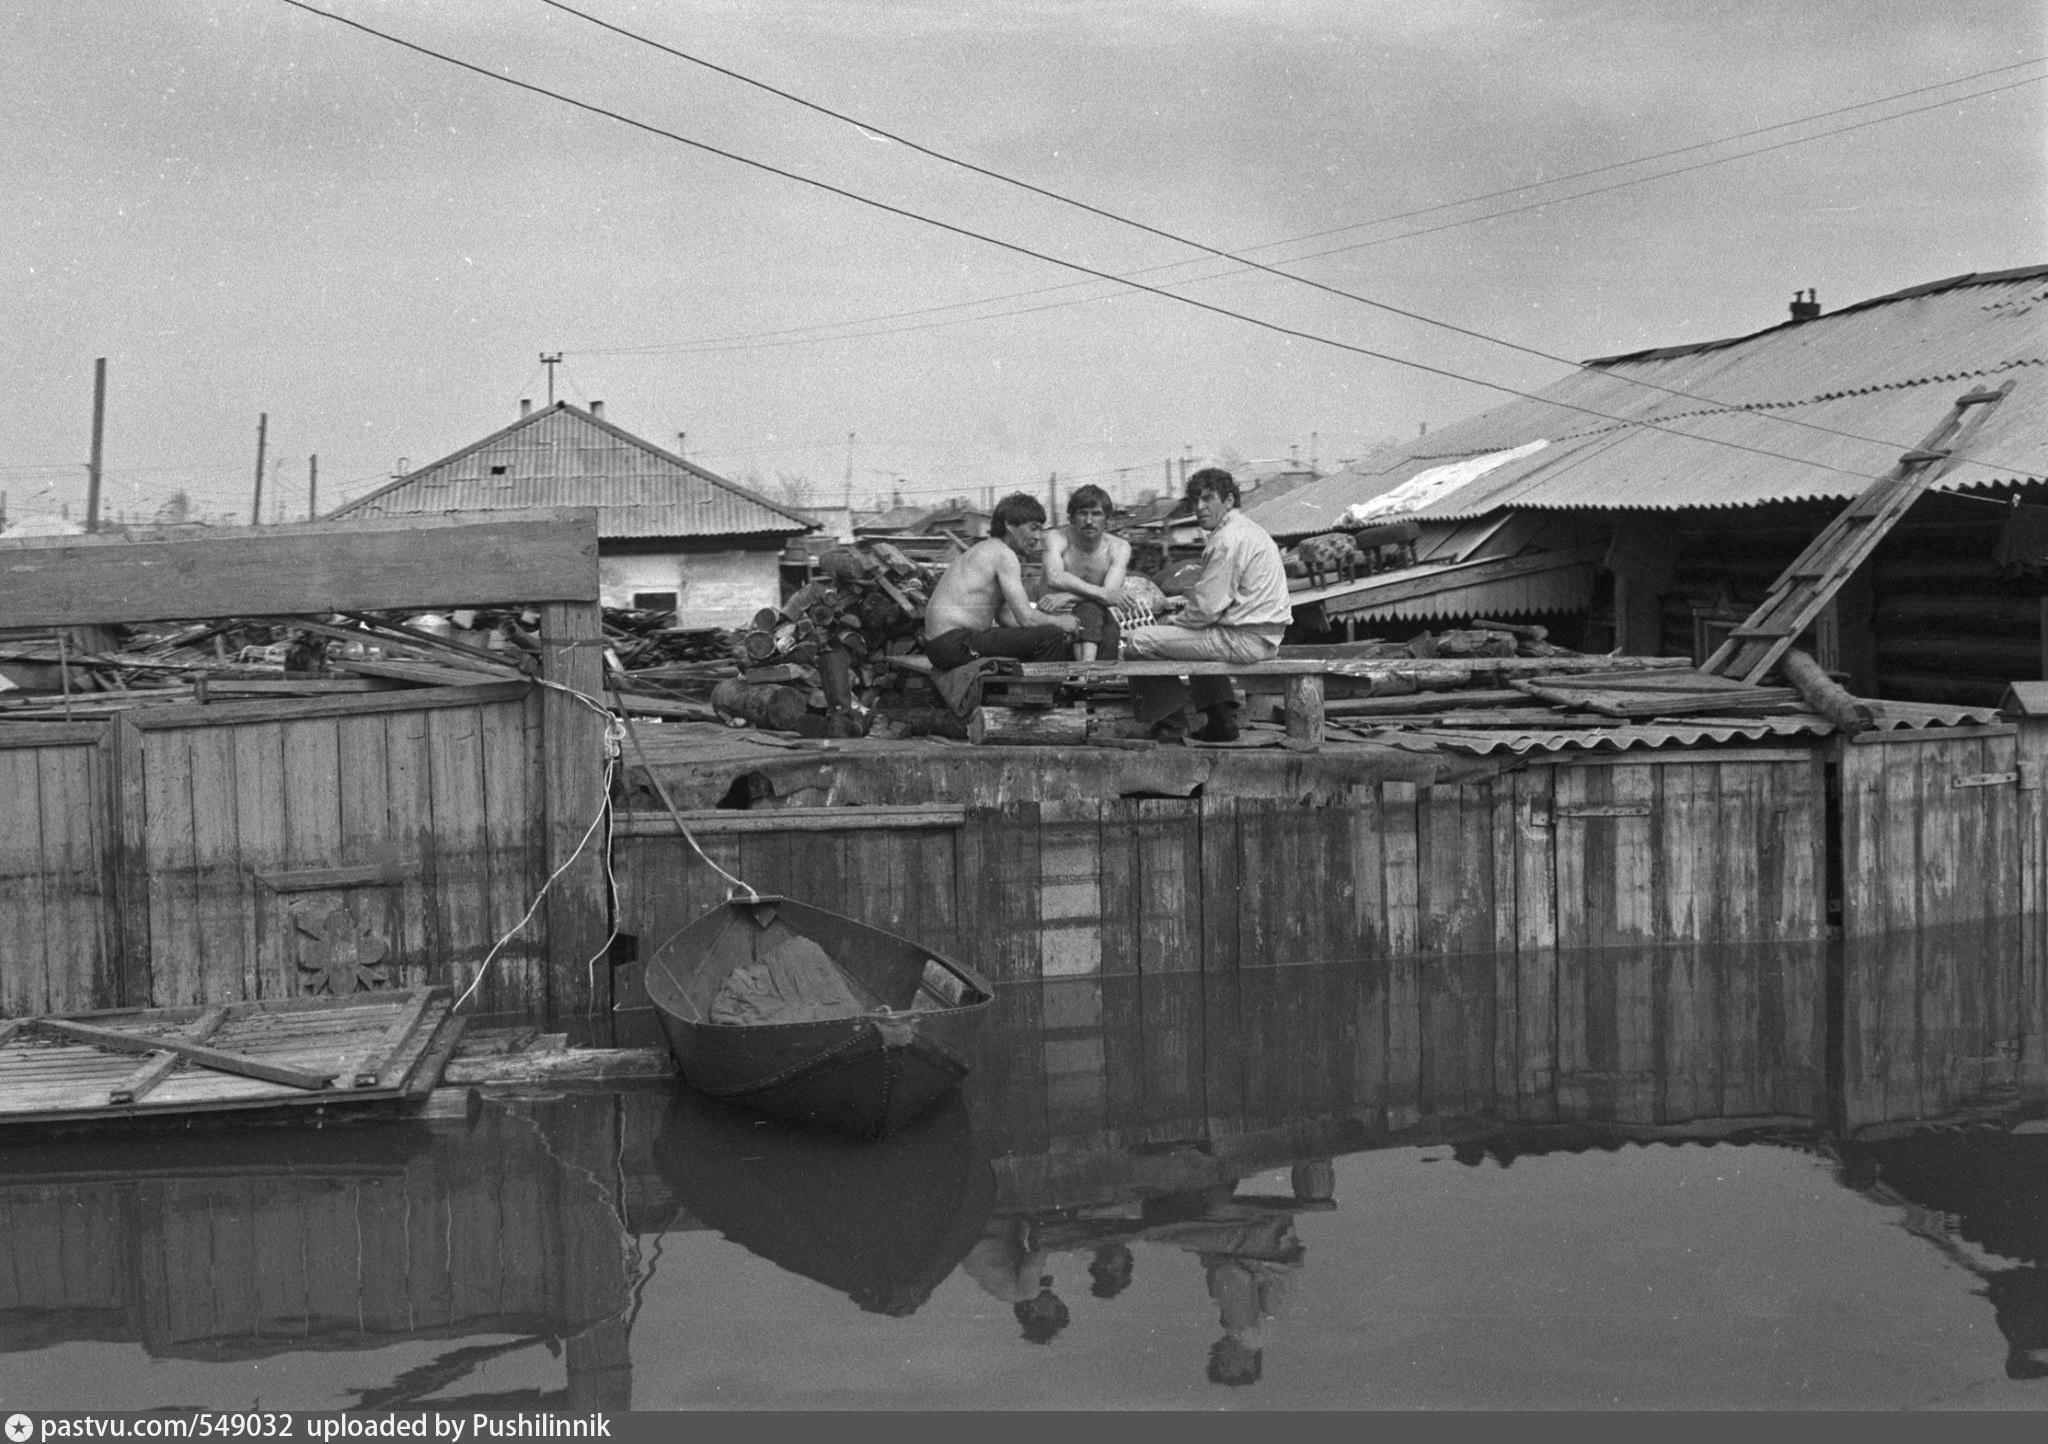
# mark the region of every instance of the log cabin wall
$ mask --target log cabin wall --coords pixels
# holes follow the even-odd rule
[[[2045,677],[2042,582],[2023,576],[2002,576],[1993,556],[2007,517],[2004,504],[1981,499],[1933,494],[1920,500],[1836,601],[1836,620],[1825,632],[1823,664],[1847,672],[1852,692],[1899,700],[1996,705],[2011,680]],[[1695,655],[1695,614],[1726,594],[1738,616],[1747,614],[1837,508],[1829,503],[1788,503],[1733,511],[1675,512],[1643,525],[1669,529],[1677,559],[1662,604],[1661,651],[1668,655]]]

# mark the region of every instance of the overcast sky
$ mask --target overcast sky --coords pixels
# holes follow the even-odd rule
[[[820,503],[900,486],[910,500],[1106,479],[1121,497],[1161,482],[1168,456],[1336,460],[1506,399],[1480,385],[1222,317],[909,220],[497,82],[271,0],[8,0],[0,9],[0,313],[9,404],[0,425],[0,481],[12,517],[84,505],[94,357],[108,357],[107,509],[148,514],[181,487],[208,512],[248,511],[259,412],[282,468],[265,495],[304,515],[308,455],[319,453],[322,508],[486,435],[547,394],[539,353],[561,351],[557,397],[605,401],[610,419],[729,476],[808,480]],[[1947,275],[2048,262],[2047,85],[2048,8],[2033,0],[1931,6],[1915,0],[1566,0],[1525,4],[1430,0],[1100,0],[919,4],[897,0],[572,0],[590,14],[974,163],[1227,251],[1243,251],[1359,295],[1570,359],[1746,333],[1783,320],[1793,290],[1812,286],[1827,309]],[[959,170],[529,0],[317,0],[327,10],[662,129],[952,224],[1320,337],[1504,386],[1540,387],[1565,368],[1260,273],[1225,269],[1191,249]],[[1909,92],[1919,94],[1742,139],[1728,137]]]

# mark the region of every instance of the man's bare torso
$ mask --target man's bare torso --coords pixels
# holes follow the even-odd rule
[[[1044,541],[1049,561],[1056,551],[1061,565],[1073,576],[1094,586],[1103,586],[1120,550],[1127,557],[1130,545],[1120,537],[1105,534],[1100,536],[1093,552],[1084,550],[1071,525],[1046,531]]]
[[[979,631],[996,625],[1002,598],[1000,578],[1004,557],[1015,567],[1015,552],[1002,540],[991,538],[977,542],[945,571],[932,593],[925,615],[924,634],[929,639],[960,629]]]

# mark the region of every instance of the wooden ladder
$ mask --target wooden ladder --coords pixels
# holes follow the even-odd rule
[[[1765,599],[1745,621],[1733,629],[1699,670],[1756,685],[1805,631],[1927,487],[1946,470],[1996,404],[2011,391],[2015,383],[2010,380],[1996,390],[1976,388],[1958,398],[1942,422],[1926,438],[1838,513],[1775,581]]]

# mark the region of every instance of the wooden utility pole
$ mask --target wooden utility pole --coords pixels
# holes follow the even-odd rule
[[[317,500],[318,460],[317,454],[311,454],[309,458],[309,485],[308,520],[318,520]]]
[[[261,525],[260,511],[263,488],[267,434],[267,413],[259,413],[254,495],[252,503],[251,525]]]
[[[102,479],[103,435],[107,365],[106,358],[97,358],[95,364],[95,372],[85,529],[88,533],[97,532]]]
[[[540,360],[546,369],[548,398],[548,405],[551,409],[555,402],[554,369],[563,360],[563,353],[557,352],[552,354],[541,353]]]
[[[1048,484],[1047,507],[1049,522],[1056,520],[1058,516],[1058,490],[1057,471],[1050,473]]]

